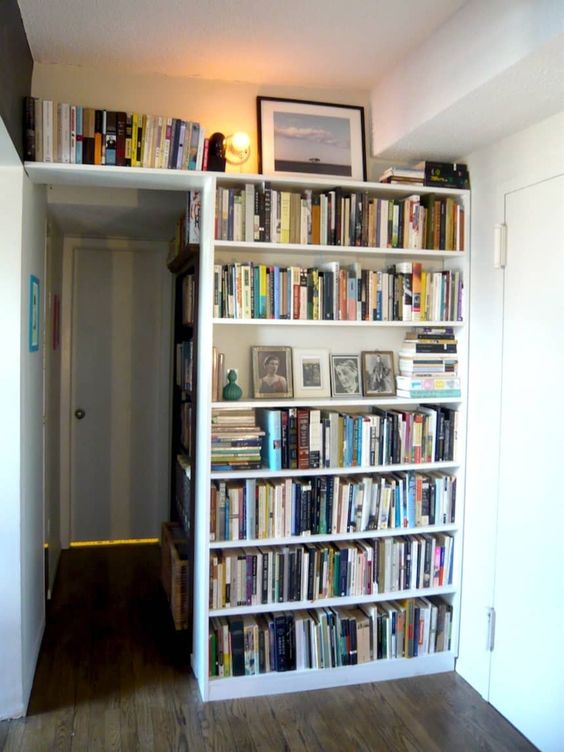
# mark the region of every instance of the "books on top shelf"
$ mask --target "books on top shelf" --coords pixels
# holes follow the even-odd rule
[[[228,549],[212,549],[210,561],[210,609],[216,609],[321,600],[333,598],[357,597],[446,586],[452,583],[454,536],[445,533],[297,545]]]
[[[197,122],[163,116],[121,111],[113,111],[29,97],[25,101],[24,139],[26,158],[32,161],[56,162],[63,163],[192,170],[205,170],[204,156],[206,152],[204,128]]]
[[[230,677],[296,670],[325,669],[399,658],[411,658],[450,650],[451,641],[452,606],[438,595],[413,599],[391,600],[348,607],[300,610],[244,616],[215,617],[210,620],[210,677]]]
[[[261,446],[264,433],[256,423],[254,408],[230,411],[212,410],[211,429],[211,471],[228,471],[236,469],[242,470],[255,469],[261,467]]]
[[[423,269],[420,262],[398,262],[382,270],[362,269],[358,263],[342,265],[337,261],[324,263],[318,267],[283,266],[246,262],[214,265],[214,302],[213,313],[215,318],[256,319],[384,321],[462,321],[463,275],[459,270],[432,271]]]
[[[424,327],[419,330],[406,333],[399,355],[398,361],[400,374],[396,377],[397,396],[415,398],[436,397],[461,397],[461,380],[458,375],[457,339],[451,327]]]
[[[404,198],[387,198],[377,197],[365,191],[352,191],[341,188],[321,191],[306,189],[300,191],[275,189],[268,180],[261,185],[247,184],[243,187],[217,187],[215,208],[215,236],[217,240],[372,247],[387,248],[404,248],[464,251],[464,207],[455,197],[414,194]]]

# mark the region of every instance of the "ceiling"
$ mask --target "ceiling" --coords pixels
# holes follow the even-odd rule
[[[34,62],[71,65],[198,78],[311,87],[370,89],[403,57],[429,37],[464,4],[465,0],[288,0],[258,2],[254,0],[191,0],[55,0],[18,0]]]

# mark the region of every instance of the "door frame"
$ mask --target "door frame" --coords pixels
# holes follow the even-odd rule
[[[62,290],[61,311],[61,388],[60,421],[61,432],[60,443],[60,536],[62,549],[69,549],[71,542],[71,438],[73,408],[72,401],[72,336],[73,324],[72,317],[74,298],[74,250],[85,249],[110,250],[114,252],[138,250],[168,252],[168,243],[161,241],[147,241],[110,238],[86,238],[69,235],[64,237],[63,246]],[[173,306],[171,305],[170,337],[169,348],[172,363],[172,324]],[[168,404],[171,405],[171,381],[169,378],[168,393]],[[172,290],[173,278],[171,274],[170,283]],[[170,442],[170,425],[168,435]]]

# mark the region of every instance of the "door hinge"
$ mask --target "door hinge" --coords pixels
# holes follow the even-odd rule
[[[507,224],[496,224],[494,228],[494,268],[499,269],[505,268],[507,261]]]
[[[490,606],[487,610],[487,617],[488,621],[487,630],[487,644],[486,649],[491,652],[494,648],[495,638],[495,608]]]

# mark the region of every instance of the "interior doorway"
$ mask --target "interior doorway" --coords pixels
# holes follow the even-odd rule
[[[94,244],[83,241],[64,250],[71,255],[71,263],[66,265],[71,275],[71,324],[69,328],[69,372],[68,399],[63,407],[68,417],[69,460],[68,505],[62,516],[62,537],[70,542],[158,538],[161,523],[169,514],[169,418],[172,281],[166,267],[166,251],[157,245],[107,241]]]

